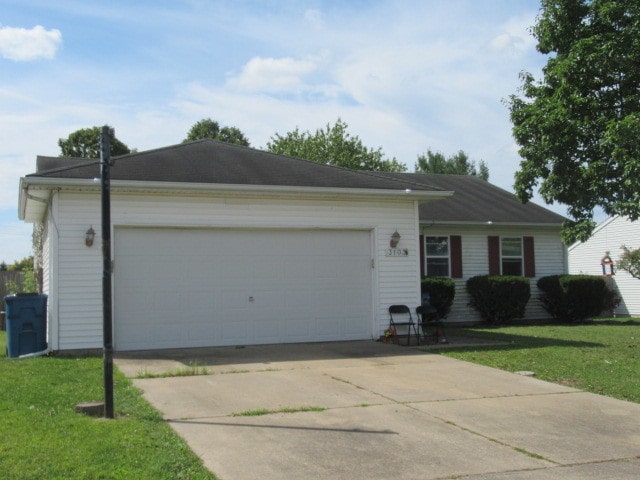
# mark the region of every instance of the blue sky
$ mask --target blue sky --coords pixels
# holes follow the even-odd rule
[[[19,178],[34,171],[36,155],[59,155],[58,141],[77,129],[107,124],[115,128],[117,137],[131,148],[145,150],[180,143],[195,122],[210,117],[224,126],[237,126],[247,135],[253,147],[263,148],[275,133],[283,134],[296,128],[311,131],[342,118],[367,147],[378,148],[412,168],[418,155],[429,149],[451,155],[462,149],[474,160],[488,163],[491,182],[510,191],[519,161],[504,100],[519,89],[518,73],[524,70],[538,76],[547,59],[535,51],[535,42],[528,31],[540,9],[539,0],[245,1],[185,0],[179,1],[0,0],[0,259],[10,263],[31,254],[31,226],[18,221],[17,208]],[[566,209],[557,205],[550,208],[564,215]]]

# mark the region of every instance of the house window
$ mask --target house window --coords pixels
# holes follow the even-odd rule
[[[501,267],[502,275],[506,275],[523,276],[523,252],[522,237],[503,237],[501,240]]]
[[[450,253],[449,236],[425,236],[425,253],[426,277],[450,277]]]

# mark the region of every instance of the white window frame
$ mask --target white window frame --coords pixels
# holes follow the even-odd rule
[[[520,272],[518,276],[524,276],[524,241],[522,236],[505,236],[500,238],[500,267],[501,275],[505,275],[504,270],[504,260],[513,260],[517,259],[520,260]],[[520,246],[520,255],[504,255],[503,250],[503,240],[515,240],[519,240]]]
[[[426,276],[429,277],[428,260],[430,258],[447,258],[447,274],[445,277],[439,276],[430,278],[451,278],[451,239],[449,235],[424,235],[424,271]],[[428,238],[447,238],[447,255],[428,255]]]

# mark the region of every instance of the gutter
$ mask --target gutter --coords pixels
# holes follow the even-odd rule
[[[399,199],[409,199],[421,201],[435,200],[452,196],[454,191],[431,191],[407,189],[386,189],[294,186],[269,185],[225,184],[175,182],[155,182],[124,180],[111,180],[111,192],[144,192],[167,193],[196,194],[207,194],[220,193],[228,195],[267,195],[296,196],[302,194],[314,197],[379,197]],[[24,213],[27,199],[34,199],[29,195],[28,190],[41,190],[60,189],[82,191],[100,191],[99,180],[39,177],[35,176],[20,178],[20,212]]]
[[[438,221],[420,220],[420,227],[449,226],[472,226],[476,227],[480,226],[489,227],[530,227],[553,228],[561,228],[563,223],[553,223],[521,222],[498,222],[489,220],[487,221]]]

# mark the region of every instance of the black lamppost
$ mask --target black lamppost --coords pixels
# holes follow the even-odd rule
[[[104,393],[105,397],[104,418],[114,418],[113,385],[113,351],[112,328],[112,284],[111,280],[112,268],[111,254],[110,183],[110,143],[111,129],[107,126],[103,126],[101,130],[100,143],[101,187],[102,227],[103,271],[103,352],[104,378]]]

